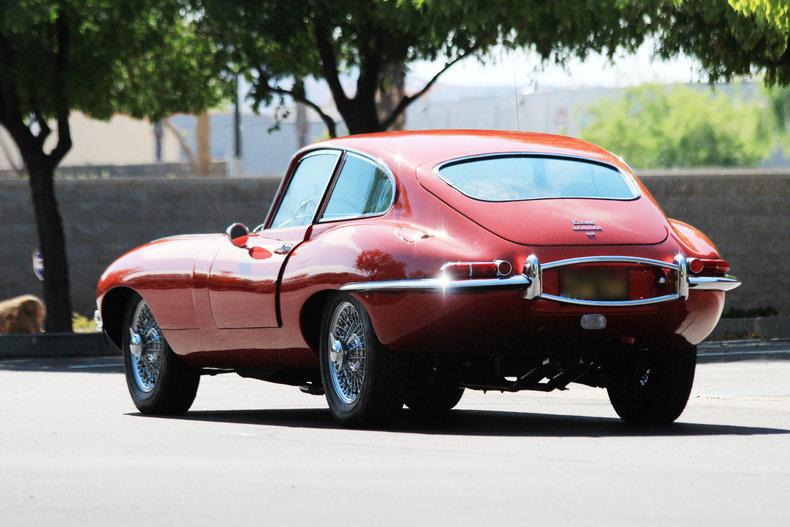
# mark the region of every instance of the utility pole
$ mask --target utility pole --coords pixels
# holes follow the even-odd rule
[[[234,87],[234,117],[233,122],[234,136],[233,146],[232,175],[235,177],[241,177],[242,173],[241,162],[242,152],[241,119],[239,85],[239,75],[236,73]]]

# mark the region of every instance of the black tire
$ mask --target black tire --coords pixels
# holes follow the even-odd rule
[[[638,369],[622,382],[608,388],[609,399],[617,414],[626,422],[650,424],[667,424],[673,422],[681,415],[688,401],[694,379],[696,363],[696,346],[651,351],[649,362],[646,367]]]
[[[446,387],[435,387],[433,388],[426,388],[419,391],[408,396],[405,403],[408,408],[417,414],[426,415],[439,415],[447,413],[455,407],[461,399],[464,393],[464,388]]]
[[[122,349],[127,386],[134,404],[141,413],[149,415],[171,415],[182,414],[188,411],[195,398],[200,378],[200,371],[190,367],[181,360],[172,350],[161,335],[163,345],[161,349],[160,368],[152,389],[147,391],[142,388],[133,371],[133,359],[130,346],[131,336],[130,331],[134,314],[144,301],[140,296],[135,294],[129,301],[125,310],[122,341]]]
[[[362,305],[351,295],[340,293],[333,297],[326,306],[322,320],[319,346],[321,375],[326,399],[331,413],[336,421],[346,426],[357,427],[388,424],[403,408],[406,374],[406,366],[403,358],[385,347],[378,341],[368,314]],[[344,401],[341,392],[342,388],[337,387],[334,380],[338,377],[332,373],[332,360],[330,356],[330,330],[333,318],[339,309],[346,309],[349,303],[358,313],[365,344],[365,355],[362,382],[355,399],[351,401]]]

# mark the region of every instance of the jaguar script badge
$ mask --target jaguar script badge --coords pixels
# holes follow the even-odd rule
[[[575,220],[571,220],[572,226],[572,231],[577,231],[584,232],[588,238],[596,238],[596,233],[603,230],[603,228],[595,223],[595,221],[591,220],[577,220],[573,219]]]

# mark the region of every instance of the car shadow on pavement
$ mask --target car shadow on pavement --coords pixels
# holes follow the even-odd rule
[[[776,434],[789,434],[790,430],[775,428],[699,423],[680,422],[663,426],[626,424],[618,418],[502,411],[464,410],[455,410],[441,417],[429,418],[418,416],[404,410],[389,427],[373,427],[369,429],[394,433],[405,433],[472,436],[593,437],[673,436],[765,435]],[[182,416],[165,417],[171,419],[300,428],[327,429],[341,429],[326,409],[264,409],[257,410],[192,411]],[[138,413],[126,415],[143,416]]]

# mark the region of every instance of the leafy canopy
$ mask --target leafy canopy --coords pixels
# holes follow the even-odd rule
[[[91,116],[104,119],[116,112],[124,112],[138,118],[150,117],[155,119],[172,113],[196,111],[216,103],[224,93],[224,87],[217,74],[219,66],[213,45],[196,35],[194,26],[184,16],[184,6],[174,0],[136,0],[132,2],[111,0],[17,0],[0,2],[0,47],[3,59],[0,63],[0,77],[5,93],[4,104],[16,106],[23,116],[38,113],[47,118],[54,118],[63,104],[72,110],[79,110]]]
[[[763,119],[764,110],[760,104],[721,94],[712,93],[709,89],[696,89],[686,86],[672,86],[647,85],[627,90],[620,99],[600,101],[590,109],[591,122],[582,131],[582,137],[622,156],[631,164],[639,168],[657,168],[711,166],[746,166],[755,164],[769,153],[771,146],[768,130]]]
[[[652,5],[646,11],[646,16],[659,43],[658,54],[666,59],[682,52],[697,58],[711,81],[725,81],[738,76],[764,73],[766,84],[790,84],[790,3],[786,0],[649,0],[644,3]]]
[[[641,43],[646,28],[642,21],[641,5],[633,2],[588,0],[493,0],[482,2],[475,0],[305,0],[297,2],[283,2],[279,0],[193,0],[193,14],[203,34],[218,43],[236,70],[246,74],[254,87],[249,94],[255,103],[268,103],[276,96],[288,96],[320,108],[308,101],[299,80],[310,76],[327,81],[338,110],[352,133],[388,128],[405,108],[426,91],[446,68],[466,57],[481,57],[495,45],[535,48],[544,60],[562,61],[572,56],[583,56],[592,51],[614,53],[618,47],[632,49]],[[383,85],[383,73],[388,65],[406,65],[419,60],[437,60],[444,63],[422,89],[401,99],[390,115],[376,116],[375,100]]]
[[[754,15],[756,19],[762,24],[769,25],[784,31],[790,31],[790,3],[786,0],[728,0],[731,6],[737,11],[746,15]]]

